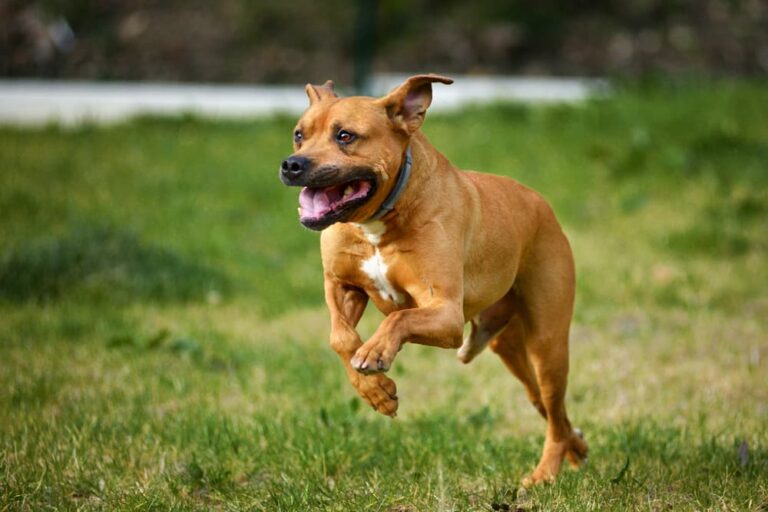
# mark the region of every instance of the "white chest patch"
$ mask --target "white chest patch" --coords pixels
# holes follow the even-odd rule
[[[373,256],[362,263],[361,267],[363,271],[373,282],[378,290],[380,295],[383,299],[392,301],[396,304],[400,304],[404,302],[403,296],[397,292],[389,281],[386,274],[388,269],[387,265],[384,261],[378,248],[375,248],[375,252]]]
[[[374,247],[374,255],[362,262],[361,267],[363,271],[372,281],[383,299],[391,301],[398,305],[404,303],[404,298],[392,285],[387,276],[388,266],[385,262],[378,247],[382,236],[386,229],[382,221],[375,221],[370,223],[358,225],[368,240]]]

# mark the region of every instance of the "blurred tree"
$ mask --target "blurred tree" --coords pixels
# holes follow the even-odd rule
[[[0,0],[0,75],[128,79],[261,82],[317,82],[332,78],[343,84],[364,85],[366,55],[373,56],[372,41],[377,45],[371,68],[377,71],[440,71],[448,73],[597,74],[640,75],[653,72],[764,75],[768,70],[768,2],[762,0],[577,0],[570,2],[543,0],[537,2],[482,0],[361,0],[357,3],[340,0],[280,2],[276,0],[221,0],[213,3],[200,0]]]

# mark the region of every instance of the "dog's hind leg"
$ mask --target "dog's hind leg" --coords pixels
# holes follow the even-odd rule
[[[572,257],[566,238],[558,231],[544,234],[529,255],[537,264],[524,269],[519,276],[517,285],[522,301],[522,315],[525,333],[524,341],[525,349],[538,385],[541,403],[546,413],[547,428],[545,441],[540,461],[531,475],[523,482],[525,486],[553,480],[559,471],[565,457],[576,467],[586,458],[588,448],[580,432],[572,427],[566,412],[565,399],[569,366],[569,328],[572,315],[575,283]]]
[[[464,339],[463,343],[457,352],[457,356],[460,361],[466,364],[472,361],[479,353],[483,351],[490,341],[503,331],[508,324],[515,310],[515,298],[512,291],[500,300],[487,308],[471,319],[471,327],[470,334]]]
[[[541,394],[534,370],[528,356],[525,344],[525,328],[521,315],[515,314],[506,327],[490,344],[490,348],[500,357],[507,368],[523,383],[530,401],[543,417],[547,419],[547,413],[541,401]]]
[[[541,400],[540,404],[544,409],[547,426],[545,441],[540,461],[531,475],[522,482],[525,486],[553,480],[559,471],[563,460],[566,456],[572,466],[577,467],[586,459],[588,447],[580,431],[572,427],[566,411],[565,400],[568,360],[567,348],[563,349],[563,345],[567,344],[567,332],[550,337],[546,336],[527,335],[526,341],[529,357],[537,379]]]

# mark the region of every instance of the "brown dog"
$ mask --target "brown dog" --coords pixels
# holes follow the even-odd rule
[[[569,244],[549,205],[535,192],[508,178],[458,170],[419,131],[432,98],[431,82],[452,83],[450,79],[435,75],[412,76],[383,98],[355,97],[338,99],[331,81],[322,86],[306,85],[310,105],[297,124],[294,134],[294,154],[281,163],[281,179],[286,185],[301,186],[299,215],[302,225],[320,231],[326,302],[331,316],[330,344],[342,359],[354,388],[379,412],[394,417],[398,404],[395,383],[384,375],[405,342],[456,349],[461,362],[469,362],[489,344],[526,388],[529,398],[548,423],[541,462],[523,484],[528,485],[555,479],[565,456],[576,467],[585,459],[588,449],[578,430],[571,427],[564,404],[568,369],[568,338],[574,298],[574,264]],[[373,336],[364,344],[355,330],[369,299],[386,317]],[[462,343],[463,325],[470,320],[472,333]]]

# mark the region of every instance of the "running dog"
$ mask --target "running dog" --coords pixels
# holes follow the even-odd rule
[[[570,246],[550,206],[538,193],[509,178],[458,169],[432,146],[420,129],[432,99],[432,83],[452,84],[449,78],[431,74],[413,76],[382,98],[336,96],[331,80],[322,86],[306,85],[310,104],[293,132],[294,153],[281,163],[280,178],[285,185],[302,187],[299,197],[299,218],[302,226],[320,231],[325,297],[331,320],[330,344],[341,358],[353,387],[374,409],[392,417],[399,407],[395,383],[385,374],[406,342],[458,350],[458,360],[468,364],[488,345],[523,384],[532,403],[548,423],[542,456],[534,471],[522,483],[527,486],[555,479],[565,457],[576,467],[585,460],[588,448],[579,430],[572,428],[566,413],[565,400],[569,361],[568,341],[575,291],[574,263]],[[355,329],[369,300],[386,316],[371,338],[363,342]],[[471,322],[470,336],[462,340],[465,322]]]

